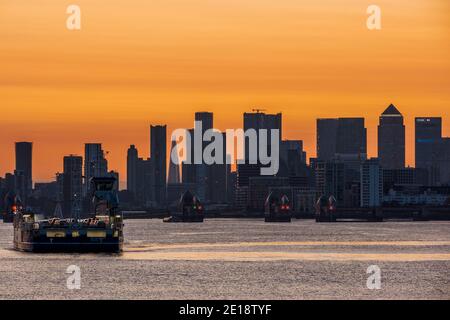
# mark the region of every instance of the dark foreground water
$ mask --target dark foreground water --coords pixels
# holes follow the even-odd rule
[[[398,222],[317,224],[312,221],[295,220],[290,224],[267,224],[259,220],[213,219],[201,224],[166,224],[159,220],[126,220],[126,251],[121,255],[89,254],[39,254],[19,253],[12,250],[12,226],[0,223],[0,299],[450,299],[450,222]],[[372,265],[378,265],[381,271],[381,290],[371,290],[367,288],[367,268]],[[81,290],[71,290],[67,288],[67,268],[71,265],[79,266],[81,271]]]

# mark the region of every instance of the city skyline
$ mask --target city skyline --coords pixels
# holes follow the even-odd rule
[[[144,149],[140,147],[133,143],[129,143],[127,146],[127,150],[121,155],[125,160],[125,166],[124,170],[117,170],[115,166],[110,164],[112,163],[106,157],[110,152],[102,149],[105,149],[105,144],[101,142],[94,143],[90,142],[84,142],[81,147],[85,151],[78,153],[70,152],[62,157],[61,159],[68,156],[73,156],[82,155],[83,161],[83,165],[84,175],[89,175],[86,171],[86,161],[88,153],[89,147],[93,147],[99,150],[101,159],[102,158],[107,161],[105,165],[104,171],[107,172],[108,168],[112,168],[111,172],[119,172],[119,177],[127,177],[127,164],[126,166],[127,159],[126,155],[129,147],[134,147],[135,145],[138,151],[139,149],[139,156],[145,159],[150,157],[151,152],[147,154],[143,152]],[[171,148],[166,147],[172,145],[170,139],[170,134],[171,133],[167,132],[166,142],[165,146],[167,159],[166,176],[166,181],[168,177],[168,172],[170,157]],[[57,173],[63,172],[64,167],[61,160],[61,170],[53,170],[56,174],[48,179],[37,179],[34,173],[32,179],[33,183],[48,182],[54,181]],[[336,121],[340,119],[344,120],[348,119],[353,121],[349,123],[349,124],[356,120],[361,119],[365,120],[365,117],[350,117],[352,118],[344,117],[337,118],[320,118],[316,119],[317,125],[318,126],[319,122],[324,120],[329,121],[333,120]],[[147,126],[147,132],[153,128],[164,128],[165,131],[171,125],[154,125],[150,123]],[[310,158],[315,158],[317,153],[318,152],[306,150],[305,149],[307,156],[306,160],[308,163]],[[127,184],[128,178],[126,179],[121,179],[119,183],[120,183],[120,189],[127,189]],[[38,148],[34,148],[33,155],[33,167],[38,166],[38,163],[36,163],[36,153],[39,152]],[[194,118],[200,115],[208,114],[213,115],[213,113],[205,112],[206,111],[195,112]],[[284,136],[281,140],[299,140],[305,142],[301,137],[293,137],[296,139],[288,139]],[[378,157],[376,153],[374,154],[368,153],[366,158],[376,158]],[[148,151],[150,148],[151,133],[150,136],[146,136],[146,138],[149,142],[148,147]],[[4,174],[14,172],[14,167],[13,169],[0,174],[2,177]],[[415,123],[418,119],[425,118],[434,118],[432,117],[415,117],[414,119]],[[388,110],[392,107],[396,108],[393,104],[387,106],[389,107],[383,109],[384,111]],[[242,121],[245,122],[245,116],[252,113],[244,113]],[[445,123],[446,122],[442,121],[441,128],[445,128]],[[405,167],[416,167],[413,165],[409,165],[407,162]],[[285,117],[283,117],[283,124],[281,127],[282,131],[285,121]],[[444,129],[442,131],[442,136],[445,137]],[[384,112],[380,112],[379,116],[383,116]],[[316,143],[314,146],[314,151],[318,146]],[[266,114],[269,116],[275,116],[275,114]],[[260,111],[257,109],[253,109],[257,113]],[[443,118],[440,115],[439,117],[433,117],[441,119]],[[30,141],[35,146],[35,141]],[[406,149],[408,149],[408,142],[406,145]],[[366,124],[365,129],[369,130]],[[320,129],[316,127],[316,131]],[[369,137],[367,137],[367,141],[369,141]],[[414,154],[414,158],[418,156]],[[16,141],[13,146],[17,144]],[[320,132],[317,131],[316,135]],[[281,112],[280,115],[284,115]],[[415,131],[415,125],[413,129]],[[364,127],[364,122],[362,124]],[[153,140],[156,142],[157,140]]]
[[[54,136],[54,132],[47,132],[45,137],[33,139],[27,138],[34,135],[33,133],[27,134],[23,129],[15,139],[7,135],[1,137],[0,152],[4,154],[14,154],[14,143],[20,141],[30,141],[42,151],[33,153],[36,161],[33,179],[38,182],[47,182],[52,180],[56,171],[62,171],[63,165],[57,160],[69,154],[84,155],[84,143],[102,143],[107,149],[110,167],[122,173],[126,172],[126,160],[122,156],[131,144],[135,144],[143,157],[149,157],[150,143],[146,134],[149,125],[153,123],[163,123],[149,120],[143,120],[132,130],[133,134],[126,132],[119,133],[108,131],[97,132],[99,137],[95,137],[93,133],[83,141],[80,137],[67,140],[60,136]],[[405,121],[406,133],[406,166],[415,167],[415,134],[414,129],[416,117],[442,117],[442,136],[450,136],[450,117],[443,109],[441,114],[437,113],[424,112],[417,114],[412,114],[406,109],[393,102],[401,111]],[[316,156],[316,126],[315,122],[319,117],[311,120],[312,125],[305,126],[304,129],[291,129],[296,119],[289,118],[286,113],[281,110],[267,107],[266,110],[272,113],[283,112],[283,139],[303,139],[305,150],[308,154],[308,159]],[[367,149],[369,157],[376,157],[378,153],[378,134],[377,130],[380,115],[390,103],[386,103],[377,107],[376,114],[365,114],[356,112],[342,115],[337,110],[329,115],[322,114],[320,118],[347,117],[365,117],[367,132]],[[236,116],[233,122],[234,126],[225,126],[219,111],[213,112],[211,108],[207,110],[216,114],[217,129],[236,128],[242,127],[242,119]],[[5,157],[0,162],[0,176],[13,171],[15,166],[14,157]],[[184,119],[185,127],[179,127],[167,122],[168,132],[178,128],[189,128],[193,126],[194,120],[190,118],[195,110]],[[251,111],[252,106],[242,110],[242,114]],[[52,149],[53,144],[52,139],[58,148]],[[48,163],[52,166],[41,165],[39,163]],[[124,141],[125,137],[130,137],[130,141]],[[304,121],[300,118],[300,124]],[[124,126],[127,121],[123,121]]]
[[[134,6],[122,0],[110,2],[106,13],[101,2],[81,0],[77,2],[82,11],[82,30],[69,32],[66,27],[66,6],[55,0],[3,2],[0,12],[0,36],[5,40],[0,45],[0,95],[2,99],[2,119],[0,141],[0,154],[12,154],[14,141],[33,141],[36,147],[34,172],[36,181],[49,181],[54,175],[56,169],[62,171],[61,157],[70,153],[83,154],[83,142],[102,142],[107,150],[111,167],[123,173],[126,167],[125,153],[130,143],[134,143],[147,158],[149,147],[146,131],[149,123],[169,124],[168,130],[192,126],[191,114],[196,110],[207,110],[216,113],[215,127],[219,129],[241,127],[241,118],[236,116],[256,107],[265,108],[271,113],[284,112],[284,139],[302,139],[309,156],[315,155],[315,118],[366,116],[369,155],[376,156],[376,129],[379,115],[390,102],[401,110],[406,122],[407,165],[414,165],[414,117],[442,115],[443,119],[443,134],[450,137],[450,119],[446,111],[450,103],[450,47],[447,0],[424,1],[420,0],[376,1],[382,10],[382,30],[371,31],[366,28],[367,4],[357,0],[333,1],[284,1],[282,7],[271,1],[217,1],[213,2],[172,0],[169,4],[163,1],[140,1]],[[0,160],[0,174],[13,170],[14,159]]]
[[[320,300],[450,300],[450,0],[149,0],[74,0],[0,0],[0,300],[34,300],[94,302],[98,300],[142,301],[150,312],[161,311],[170,318],[278,318],[303,311],[303,301]],[[28,308],[34,316],[58,313],[56,308]],[[106,315],[118,308],[99,305],[98,312]]]

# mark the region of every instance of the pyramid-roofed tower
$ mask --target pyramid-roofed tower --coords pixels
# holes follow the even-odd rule
[[[388,115],[392,116],[397,115],[401,116],[401,114],[399,110],[392,104],[390,104],[385,110],[382,114],[382,116],[387,115]]]
[[[378,156],[381,166],[385,169],[402,169],[405,165],[405,129],[403,116],[393,104],[390,104],[380,116],[380,122],[378,128]]]

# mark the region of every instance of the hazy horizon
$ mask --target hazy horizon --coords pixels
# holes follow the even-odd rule
[[[63,156],[73,154],[84,156],[84,142],[102,142],[108,154],[109,169],[119,171],[123,182],[126,178],[126,152],[130,144],[135,144],[144,158],[149,156],[150,124],[168,124],[168,136],[176,128],[192,128],[195,111],[214,111],[214,126],[219,129],[242,127],[242,114],[256,107],[267,109],[268,113],[283,112],[283,139],[302,139],[309,158],[315,156],[315,118],[356,116],[365,117],[368,131],[368,156],[377,156],[377,117],[392,102],[405,116],[407,165],[414,165],[414,116],[441,116],[443,120],[443,136],[450,136],[450,118],[448,114],[450,102],[450,26],[448,18],[450,3],[444,0],[376,1],[382,12],[382,31],[370,31],[366,28],[367,6],[372,3],[353,0],[336,1],[290,0],[275,2],[266,0],[194,1],[172,0],[96,1],[78,0],[73,3],[81,7],[82,28],[79,32],[66,30],[66,8],[71,3],[52,0],[17,0],[0,3],[0,89],[2,116],[0,140],[0,175],[14,170],[14,141],[30,141],[34,142],[33,177],[34,182],[51,181],[57,171],[62,171]]]

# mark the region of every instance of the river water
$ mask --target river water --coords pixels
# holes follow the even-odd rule
[[[20,253],[12,250],[12,225],[0,223],[0,299],[450,299],[450,222],[319,223],[309,220],[295,220],[290,224],[269,224],[257,219],[211,219],[202,224],[167,224],[159,220],[125,220],[125,249],[122,255],[94,254],[40,254]],[[78,266],[81,271],[81,289],[71,291],[67,286],[67,268],[72,265]],[[372,290],[367,288],[367,267],[377,265],[381,272],[381,290]]]

